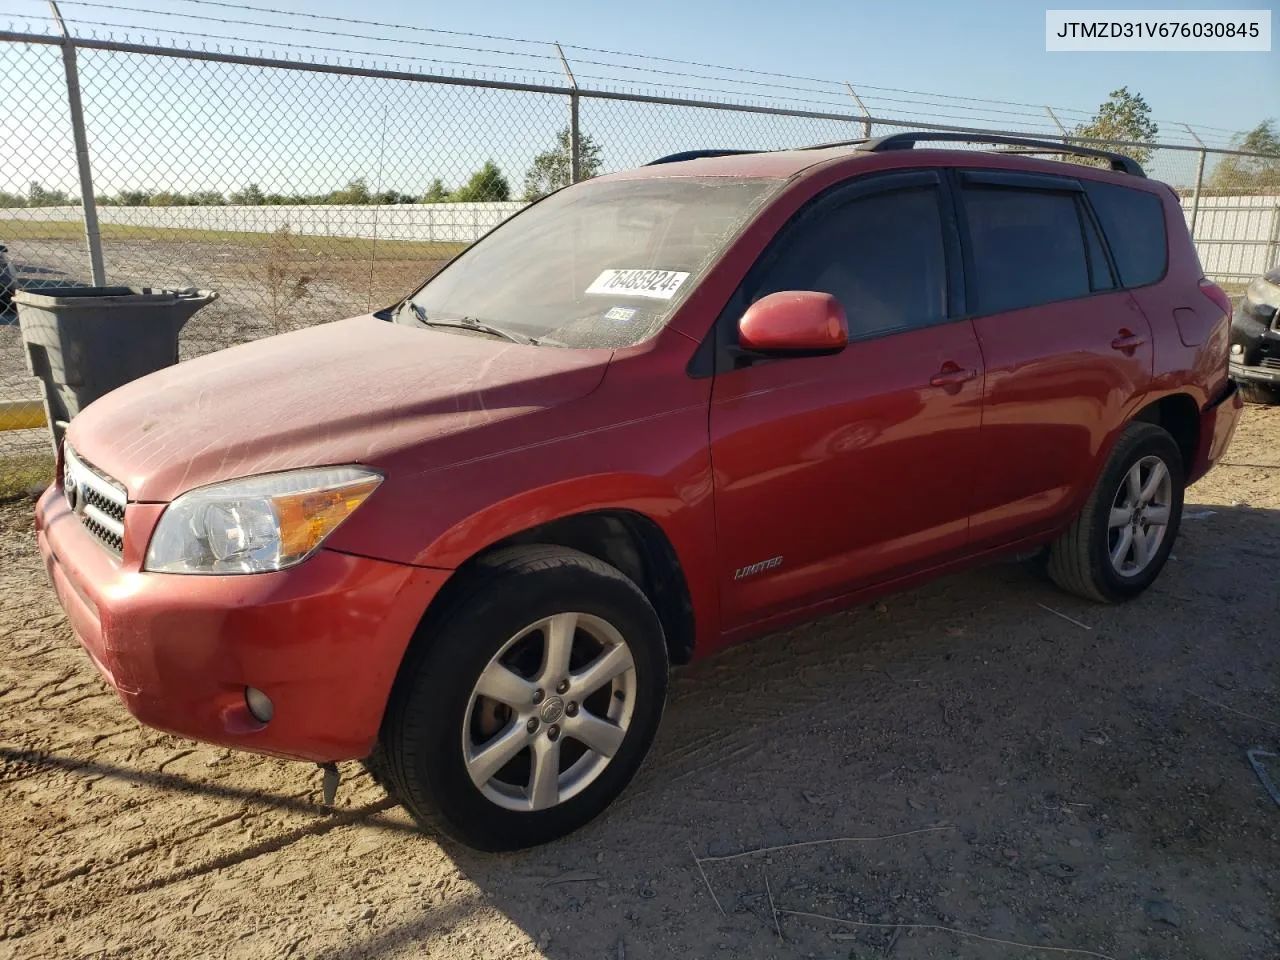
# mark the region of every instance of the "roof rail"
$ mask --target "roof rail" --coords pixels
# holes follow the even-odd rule
[[[1036,152],[1066,153],[1108,160],[1112,170],[1145,178],[1144,170],[1136,160],[1120,153],[1055,141],[977,133],[943,132],[925,132],[897,133],[853,144],[856,150],[866,152],[881,152],[914,148],[917,143],[924,141],[994,144],[1024,147]]]
[[[757,153],[762,151],[741,149],[705,149],[680,152],[668,155],[648,162],[646,166],[678,162],[702,158],[716,157]]]

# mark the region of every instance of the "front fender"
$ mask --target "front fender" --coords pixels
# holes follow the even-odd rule
[[[520,493],[487,506],[444,529],[412,559],[419,566],[454,570],[491,546],[530,529],[571,516],[607,511],[624,511],[645,517],[659,528],[670,543],[683,572],[693,610],[696,633],[693,647],[700,652],[711,649],[720,631],[718,588],[710,462],[702,469],[692,472],[678,488],[661,479],[637,474],[621,474],[580,477]]]

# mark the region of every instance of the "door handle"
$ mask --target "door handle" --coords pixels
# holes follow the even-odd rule
[[[1145,338],[1134,334],[1126,329],[1122,329],[1119,334],[1111,343],[1111,348],[1119,351],[1131,353],[1146,343]]]
[[[936,387],[958,386],[977,377],[977,371],[973,369],[964,369],[953,363],[949,362],[930,378],[930,385]]]

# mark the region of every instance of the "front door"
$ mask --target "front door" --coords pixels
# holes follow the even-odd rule
[[[739,308],[780,290],[815,290],[834,294],[849,316],[850,345],[835,356],[769,360],[717,372],[712,396],[710,428],[724,626],[731,629],[797,609],[952,557],[964,551],[977,438],[981,422],[982,362],[972,325],[952,318],[948,267],[958,251],[937,172],[915,171],[860,179],[836,190],[793,221],[752,270],[733,302]],[[732,306],[723,319],[737,328]]]

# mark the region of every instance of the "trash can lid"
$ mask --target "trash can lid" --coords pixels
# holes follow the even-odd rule
[[[19,289],[14,292],[14,298],[17,303],[39,308],[64,310],[69,308],[84,307],[99,309],[112,306],[156,306],[195,301],[210,302],[218,297],[213,291],[190,288],[176,289],[118,286],[68,286],[64,287],[44,287],[36,289]]]

